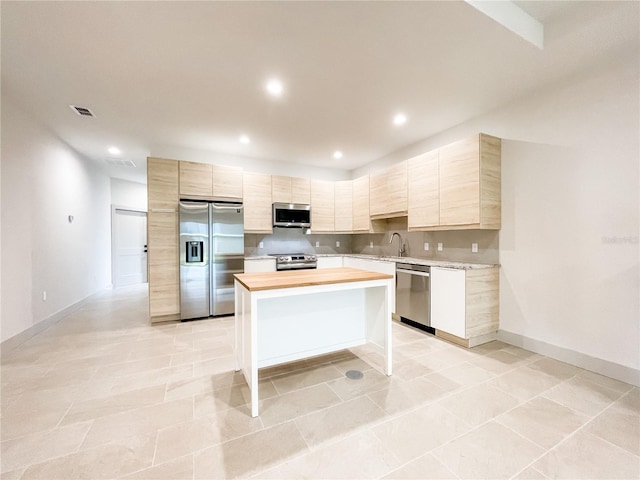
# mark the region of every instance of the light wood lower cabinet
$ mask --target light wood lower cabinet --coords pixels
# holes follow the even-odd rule
[[[334,182],[317,180],[311,180],[311,229],[313,233],[326,232],[335,232],[335,193]]]
[[[178,212],[159,212],[149,211],[148,216],[148,250],[149,312],[152,322],[166,319],[160,317],[179,314],[180,310],[179,297],[178,233]]]
[[[244,228],[246,233],[272,233],[273,228],[272,213],[272,192],[271,175],[245,172],[243,176],[244,208]]]
[[[431,326],[436,329],[436,335],[467,347],[472,347],[495,339],[499,324],[499,267],[467,270],[436,267],[431,267],[430,272],[431,301],[430,306]]]

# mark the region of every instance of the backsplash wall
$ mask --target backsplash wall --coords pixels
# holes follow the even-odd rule
[[[389,241],[392,232],[399,232],[406,245],[406,251],[405,256],[409,257],[472,263],[499,264],[499,231],[487,230],[467,230],[424,232],[407,232],[407,218],[403,218],[391,219],[387,221],[387,233],[373,234],[358,234],[352,236],[352,253],[374,255],[397,256],[399,242],[397,237],[390,246]],[[471,253],[471,243],[478,243],[478,253]],[[437,252],[437,243],[443,243],[443,252]],[[424,242],[429,242],[429,251],[424,251]],[[369,243],[373,241],[373,248]]]
[[[398,240],[394,239],[393,243],[389,246],[389,239],[392,232],[399,232],[407,246],[405,256],[419,258],[476,263],[499,264],[499,232],[490,230],[469,230],[426,232],[407,232],[407,218],[399,218],[387,220],[387,233],[371,234],[304,234],[301,229],[274,229],[273,234],[245,234],[245,256],[256,256],[283,253],[346,254],[350,253],[372,255],[394,256],[398,255]],[[471,253],[471,243],[478,243],[478,253]],[[438,242],[443,243],[443,252],[436,251]],[[424,251],[424,242],[429,242],[429,251]],[[340,242],[340,247],[336,247],[336,242]],[[258,247],[261,241],[264,247]],[[319,247],[314,246],[319,242]],[[369,246],[373,241],[373,247]]]
[[[245,256],[259,256],[271,254],[287,253],[328,254],[343,254],[352,253],[352,235],[346,234],[304,234],[302,229],[274,228],[273,234],[245,234]],[[336,246],[336,242],[340,243],[339,247]],[[260,249],[260,242],[264,244]],[[319,246],[315,247],[317,241]]]

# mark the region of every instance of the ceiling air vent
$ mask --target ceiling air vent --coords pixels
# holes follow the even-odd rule
[[[135,163],[131,160],[115,159],[113,159],[109,158],[111,159],[106,159],[106,161],[109,165],[119,167],[136,167]]]
[[[87,108],[78,106],[70,105],[70,108],[76,113],[81,116],[91,117],[95,117],[94,113],[89,109]]]

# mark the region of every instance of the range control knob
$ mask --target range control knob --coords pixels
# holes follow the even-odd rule
[[[283,256],[279,256],[281,257],[278,257],[278,259],[280,262],[284,262],[287,261],[287,257]]]
[[[317,260],[315,255],[310,255],[309,257],[308,255],[308,260],[312,261],[316,261]]]

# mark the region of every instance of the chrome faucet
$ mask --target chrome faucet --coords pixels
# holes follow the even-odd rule
[[[398,232],[394,232],[391,236],[389,242],[390,245],[396,235],[399,239],[398,257],[402,257],[406,253],[405,249],[405,245],[403,240],[401,236]]]

